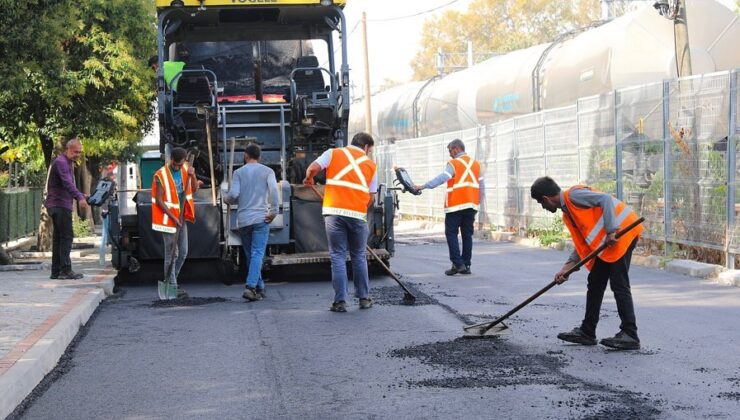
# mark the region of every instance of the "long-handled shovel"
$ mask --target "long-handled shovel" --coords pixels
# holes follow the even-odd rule
[[[553,279],[553,281],[507,313],[496,320],[467,326],[463,327],[465,338],[482,338],[495,336],[505,333],[510,328],[502,322],[546,292],[557,284]],[[581,260],[569,270],[565,274],[566,277],[594,258],[599,254],[608,246],[604,243]],[[637,220],[615,234],[618,239],[627,232],[642,223],[645,219],[642,217]]]
[[[398,284],[404,291],[404,295],[403,300],[404,304],[412,305],[416,302],[416,297],[390,269],[374,251],[369,245],[366,245],[366,249],[383,268]],[[309,187],[323,200],[323,195],[313,184]]]

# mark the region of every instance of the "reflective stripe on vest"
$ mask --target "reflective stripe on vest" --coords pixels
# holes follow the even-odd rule
[[[368,204],[370,197],[369,185],[375,174],[376,166],[368,157],[363,150],[353,146],[333,149],[329,165],[326,169],[327,180],[322,210],[322,215],[337,215],[366,220]]]
[[[563,221],[570,231],[578,255],[582,258],[605,243],[607,234],[604,224],[603,211],[602,207],[580,208],[570,201],[570,192],[577,188],[587,188],[592,191],[599,192],[587,186],[578,185],[570,188],[563,193],[564,202],[568,212],[563,214]],[[642,224],[631,230],[618,239],[616,244],[605,249],[598,255],[600,259],[607,262],[614,262],[620,259],[625,253],[634,239],[638,237],[643,230]],[[619,230],[623,229],[636,220],[638,216],[630,207],[618,199],[611,197],[611,201],[614,210],[615,220]],[[594,266],[594,259],[586,264],[589,270]]]
[[[465,155],[450,161],[455,173],[453,177],[448,180],[447,185],[447,193],[445,203],[445,213],[453,212],[471,208],[477,211],[479,208],[479,188],[480,166],[478,162],[466,155]]]
[[[166,164],[155,173],[152,185],[152,230],[168,233],[174,233],[176,229],[175,221],[171,220],[168,214],[156,204],[156,197],[158,193],[158,185],[161,185],[164,190],[164,205],[171,210],[176,217],[180,217],[181,210],[179,197],[176,191],[176,187],[171,172]],[[183,186],[185,190],[185,202],[183,207],[184,213],[184,220],[194,223],[195,219],[195,208],[192,193],[191,186],[187,172],[189,166],[186,162],[181,169],[182,173]],[[158,178],[159,183],[155,182]]]

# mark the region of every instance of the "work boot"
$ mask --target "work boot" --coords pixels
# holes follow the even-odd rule
[[[259,287],[255,288],[256,293],[260,296],[260,299],[265,299],[266,297],[266,293],[265,288],[262,288]]]
[[[188,293],[185,290],[178,287],[177,291],[177,295],[176,298],[179,299],[188,299],[189,297]]]
[[[451,268],[445,271],[445,275],[451,276],[456,274],[461,273],[467,269],[464,265],[458,266],[457,266],[453,264]],[[469,270],[468,273],[469,275]]]
[[[83,278],[85,276],[81,273],[77,273],[71,270],[68,270],[70,271],[60,273],[57,278],[59,279],[66,280],[75,280]]]
[[[471,274],[470,266],[466,265],[463,269],[458,271],[458,274],[461,274],[466,275]]]
[[[640,341],[634,338],[625,332],[620,330],[614,337],[602,339],[599,344],[615,349],[622,350],[636,350],[640,349]]]
[[[333,303],[330,308],[330,311],[335,312],[346,312],[346,305],[345,301],[339,301]]]
[[[243,294],[243,298],[249,301],[249,302],[262,300],[261,299],[261,295],[258,294],[255,288],[247,286]]]
[[[53,273],[50,275],[50,279],[58,279],[59,275],[59,273]]]
[[[360,309],[368,309],[372,307],[374,302],[373,302],[372,298],[368,297],[369,298],[360,299],[359,301],[359,305]]]
[[[560,333],[557,336],[558,339],[568,342],[577,344],[588,345],[596,345],[597,343],[596,337],[585,334],[580,327],[577,327],[572,330],[573,331]]]

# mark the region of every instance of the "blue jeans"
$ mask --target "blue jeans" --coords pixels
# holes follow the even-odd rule
[[[239,228],[239,233],[242,243],[242,248],[248,268],[248,272],[246,282],[247,287],[264,289],[264,282],[261,276],[261,270],[264,256],[269,235],[269,224],[264,222],[254,224]]]
[[[471,265],[472,251],[472,239],[474,231],[474,222],[477,211],[474,209],[466,209],[453,212],[447,213],[445,219],[445,233],[448,246],[450,261],[457,267]],[[462,238],[462,254],[460,248],[458,240],[458,230]]]
[[[325,216],[325,227],[328,241],[332,273],[332,283],[335,293],[334,302],[347,301],[347,289],[348,277],[346,263],[348,252],[350,256],[353,270],[353,280],[355,291],[355,296],[361,299],[367,299],[369,292],[369,281],[366,254],[366,246],[369,232],[367,222],[358,219],[342,216]]]

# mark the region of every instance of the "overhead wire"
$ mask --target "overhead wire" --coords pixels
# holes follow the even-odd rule
[[[392,21],[405,19],[419,16],[425,14],[433,12],[441,9],[458,2],[459,0],[452,0],[446,3],[427,10],[408,15],[393,17],[377,19],[368,19],[368,22],[376,23]]]

